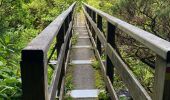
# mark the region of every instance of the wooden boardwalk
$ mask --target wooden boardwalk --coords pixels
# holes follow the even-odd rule
[[[113,87],[115,75],[115,70],[120,77],[130,93],[133,99],[134,100],[170,100],[170,43],[148,32],[119,19],[101,11],[91,6],[84,3],[83,10],[84,15],[79,13],[74,21],[75,9],[76,1],[66,10],[60,15],[50,24],[35,38],[22,50],[22,55],[20,64],[21,68],[22,90],[23,95],[22,96],[22,100],[55,100],[57,97],[60,100],[64,100],[65,86],[65,79],[68,62],[74,66],[73,75],[73,82],[74,88],[70,93],[73,98],[77,100],[95,100],[98,95],[98,91],[95,86],[94,70],[91,65],[91,61],[95,56],[99,64],[101,70],[101,74],[104,79],[105,86],[111,100],[119,100],[119,96],[116,92]],[[151,94],[149,94],[146,88],[142,84],[136,77],[136,76],[126,63],[121,57],[118,51],[116,43],[116,35],[119,31],[117,29],[128,35],[135,40],[139,42],[155,53],[155,63],[154,76],[153,89]],[[72,41],[73,32],[78,35],[77,43],[73,46],[70,45]],[[53,71],[50,82],[49,82],[48,78],[49,76],[47,72],[49,67],[51,67]],[[105,63],[103,63],[103,54]],[[106,32],[102,31],[106,28]]]
[[[84,17],[82,13],[78,13],[77,15],[78,17],[76,19],[77,22],[75,22],[74,27],[74,34],[76,34],[78,35],[77,42],[76,44],[72,46],[70,60],[71,58],[70,62],[74,67],[73,76],[73,80],[74,90],[79,90],[79,93],[81,89],[82,93],[84,90],[94,90],[95,88],[94,70],[91,65],[92,61],[92,60],[94,57],[94,53],[91,41],[87,30],[85,25],[85,21]],[[85,96],[84,98],[87,96],[83,95]],[[77,96],[76,98],[78,98]],[[87,98],[85,99],[87,100]],[[88,100],[90,100],[89,98]]]

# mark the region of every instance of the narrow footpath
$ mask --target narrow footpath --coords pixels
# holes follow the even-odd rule
[[[91,67],[92,62],[92,58],[94,58],[94,53],[91,41],[90,40],[90,36],[89,38],[88,32],[85,25],[85,19],[82,13],[78,13],[76,16],[74,26],[74,34],[78,34],[77,42],[76,44],[72,46],[70,59],[70,63],[74,66],[73,75],[73,80],[74,90],[71,91],[71,96],[76,100],[96,100],[96,98],[98,94],[98,90],[96,89],[95,88],[95,81],[94,70],[92,66]]]

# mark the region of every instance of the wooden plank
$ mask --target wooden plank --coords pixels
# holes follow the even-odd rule
[[[108,76],[106,77],[107,76],[104,77],[106,84],[107,88],[111,96],[111,99],[114,100],[119,100],[115,90],[114,89],[112,85],[112,83],[109,77]]]
[[[101,16],[108,21],[117,27],[121,30],[123,31],[135,39],[149,48],[160,56],[165,59],[167,59],[168,55],[168,53],[170,50],[170,43],[167,41],[156,36],[151,33],[145,31],[139,28],[125,22],[117,18],[112,16],[97,9],[84,3],[85,6],[94,11],[99,15]]]
[[[106,70],[104,65],[102,61],[99,53],[97,49],[96,50],[96,45],[94,40],[90,31],[87,23],[86,22],[87,29],[90,36],[90,38],[92,42],[93,47],[94,47],[96,58],[98,59],[102,73],[103,76],[106,84],[106,86],[110,94],[112,100],[118,100],[118,97],[114,89],[110,80],[106,75]]]
[[[151,98],[144,88],[142,86],[140,83],[133,74],[131,70],[128,67],[123,61],[117,53],[111,46],[110,44],[107,44],[107,50],[106,48],[107,52],[106,50],[108,56],[109,56],[116,69],[120,75],[122,79],[128,88],[133,98],[133,99],[138,100],[151,100]]]
[[[53,77],[51,85],[49,91],[49,96],[50,100],[54,99],[56,95],[56,91],[57,89],[60,76],[61,70],[63,63],[63,62],[65,55],[66,52],[65,52],[68,41],[68,40],[70,33],[70,32],[72,28],[72,22],[70,22],[69,27],[69,28],[64,39],[64,44],[62,45],[60,53],[58,59],[58,64],[53,74]]]
[[[98,27],[101,32],[102,30],[102,17],[99,15],[97,15],[97,27]],[[97,35],[97,48],[99,52],[100,56],[102,54],[101,43]]]
[[[22,50],[22,60],[20,64],[21,66],[21,70],[22,88],[22,99],[25,100],[47,100],[48,96],[48,91],[47,93],[48,88],[47,74],[47,67],[46,65],[47,61],[46,56],[45,56],[43,51],[39,50]],[[24,55],[26,58],[26,55],[29,55],[29,60],[24,58],[23,59]]]
[[[55,98],[56,94],[56,92],[59,82],[61,70],[63,64],[63,60],[64,56],[62,56],[66,53],[65,52],[61,52],[58,58],[58,62],[59,61],[57,66],[53,74],[53,76],[50,87],[49,88],[49,97],[50,99],[48,100],[51,100]],[[64,46],[63,44],[61,50],[64,51],[65,51]]]
[[[94,16],[92,18],[95,23],[96,21],[96,14],[93,10],[92,15]]]
[[[64,91],[65,87],[64,89],[65,83],[65,77],[63,77],[61,86],[60,93],[59,100],[64,100]]]
[[[73,3],[68,9],[61,14],[49,25],[35,38],[29,43],[27,47],[25,47],[22,51],[21,71],[22,83],[22,88],[23,94],[22,99],[25,100],[49,100],[48,90],[47,71],[47,53],[51,43],[57,35],[65,19],[68,15],[71,11],[72,12],[75,6],[75,3]]]
[[[168,62],[159,56],[158,55],[156,60],[155,79],[154,87],[153,96],[153,100],[170,100],[170,94],[169,96],[170,90],[170,81],[169,76],[170,78],[170,72],[168,70],[170,67],[170,65],[167,64],[170,62]]]
[[[104,18],[112,24],[119,28],[119,29],[123,31],[129,35],[133,38],[135,39],[149,48],[157,54],[159,55],[162,60],[162,62],[157,61],[161,64],[158,64],[158,66],[162,66],[164,67],[157,68],[155,81],[156,81],[155,86],[155,90],[154,96],[155,100],[160,100],[164,99],[165,100],[169,100],[170,98],[169,94],[170,90],[170,85],[169,87],[170,82],[170,80],[169,82],[170,77],[169,73],[165,72],[165,67],[168,65],[164,66],[163,60],[165,62],[170,61],[170,44],[169,42],[158,37],[150,33],[138,28],[123,21],[119,19],[105,13],[101,11],[86,4],[84,4],[86,8],[96,13]],[[139,89],[140,87],[140,89],[136,91],[143,92],[147,92],[142,90],[141,89],[140,84],[137,83],[140,83],[132,78],[136,78],[135,77],[131,77],[134,82]],[[86,14],[86,11],[84,11],[87,17],[87,18],[92,25],[94,29],[96,28],[92,21],[91,20],[90,22],[91,18],[88,18],[88,14]],[[149,94],[144,93],[141,95],[145,95],[146,99],[151,99],[149,98],[151,97],[147,98],[147,96]],[[130,74],[128,70],[125,70],[128,73],[130,77],[132,73],[131,72]],[[118,62],[123,64],[120,59],[118,60],[117,58]],[[113,55],[118,58],[119,58],[118,53],[117,55]],[[115,51],[112,53],[108,52],[111,54],[116,53]],[[122,66],[125,68],[128,66]],[[111,57],[113,57],[112,56],[108,55]],[[96,29],[95,31],[97,32]],[[112,62],[114,63],[113,60]],[[116,61],[115,63],[117,63]],[[161,90],[161,94],[160,92]],[[137,96],[136,97],[137,99]]]
[[[59,55],[62,43],[64,42],[65,28],[63,24],[62,27],[61,27],[57,36],[57,55]]]
[[[110,23],[108,21],[107,24],[107,31],[106,35],[107,43],[108,43],[113,47],[117,46],[115,44],[115,35],[116,27]],[[113,83],[114,77],[113,78],[114,72],[114,67],[111,61],[111,60],[107,54],[106,52],[105,56],[106,54],[106,73],[109,77],[111,82]],[[105,53],[107,50],[107,48],[105,48]]]

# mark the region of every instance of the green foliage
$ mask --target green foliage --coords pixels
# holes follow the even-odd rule
[[[73,90],[74,86],[73,85],[73,75],[74,65],[69,65],[67,69],[66,73],[65,77],[66,75],[65,80],[65,97],[64,95],[65,100],[73,100],[73,99],[70,95],[70,91]]]
[[[101,71],[97,70],[95,72],[95,85],[97,89],[101,89],[101,90],[105,89],[105,84],[103,78],[101,74]]]
[[[107,92],[104,90],[100,90],[102,91],[99,91],[98,99],[101,100],[109,100],[109,96]]]
[[[105,90],[105,86],[106,88],[103,77],[101,73],[102,73],[100,67],[100,65],[98,61],[95,60],[97,59],[93,60],[92,65],[92,66],[95,70],[94,69],[95,75],[95,87],[100,90],[99,92],[98,99],[101,100],[108,100],[108,95],[106,91]]]
[[[70,66],[69,65],[66,73],[65,82],[65,91],[67,94],[67,92],[72,90],[74,88],[73,83],[73,71],[74,67],[75,66],[71,65]]]
[[[65,96],[65,98],[63,99],[68,100],[75,100],[70,96]]]
[[[126,90],[125,84],[123,82],[120,76],[116,73],[114,76],[114,81],[113,86],[116,92],[119,92],[119,90]]]
[[[147,90],[149,91],[147,92],[151,92],[153,87],[154,77],[154,72],[149,66],[142,62],[138,59],[134,57],[129,57],[127,53],[121,49],[121,54],[124,59],[126,62],[130,67],[130,68],[137,78],[145,88]]]
[[[73,82],[72,75],[70,74],[68,74],[66,78],[66,87],[65,87],[67,92],[68,91],[69,91],[73,89],[73,85],[72,80]]]
[[[105,86],[103,78],[101,74],[99,62],[95,60],[93,60],[92,65],[92,66],[95,70],[94,69],[95,75],[95,85],[97,89],[101,89],[101,90],[105,89]]]
[[[78,34],[80,33],[74,33],[71,39],[71,40],[72,45],[75,45],[77,43],[78,39]]]
[[[95,70],[99,70],[100,68],[99,62],[97,60],[93,60],[92,62],[92,66]]]

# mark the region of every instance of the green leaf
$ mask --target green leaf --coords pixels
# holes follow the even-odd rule
[[[1,60],[0,62],[0,66],[3,66],[3,62]]]

